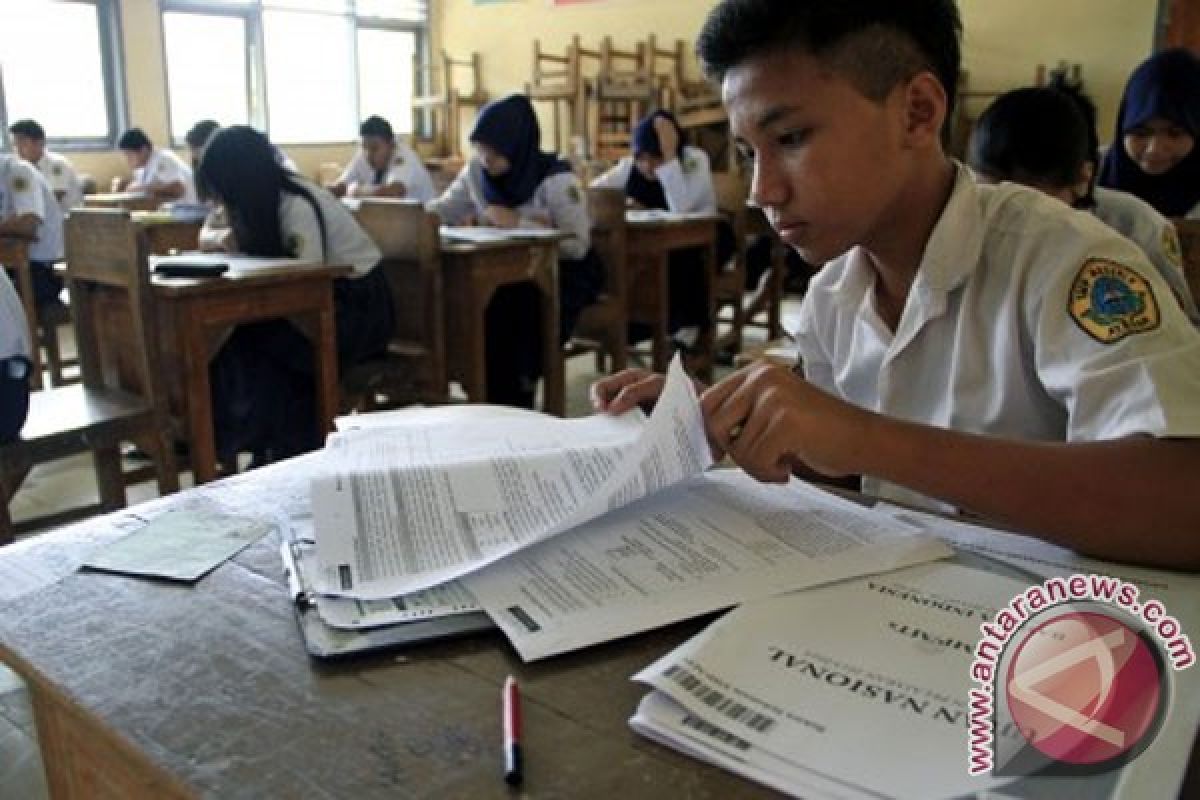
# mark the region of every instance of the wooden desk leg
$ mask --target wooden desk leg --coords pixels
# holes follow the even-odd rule
[[[652,364],[654,372],[665,373],[669,365],[672,352],[669,327],[670,295],[669,272],[669,252],[661,248],[653,256],[652,268],[653,272],[652,279],[656,287],[652,347]]]
[[[705,285],[705,296],[708,324],[702,331],[698,342],[701,355],[701,363],[696,376],[707,385],[712,383],[715,354],[717,321],[716,316],[716,282],[718,265],[717,261],[715,225],[713,231],[712,242],[709,247],[704,248],[705,260],[703,278]]]
[[[557,246],[545,246],[539,245],[530,247],[531,258],[535,260],[533,271],[539,291],[540,312],[542,333],[543,391],[543,411],[560,416],[565,416],[565,366],[563,352],[559,339],[560,323],[559,280],[557,257]]]
[[[494,286],[479,286],[477,280],[478,276],[469,270],[466,275],[467,281],[464,294],[468,299],[465,317],[459,321],[463,334],[463,340],[467,345],[466,367],[462,387],[471,402],[488,402],[486,374],[486,319],[487,305],[494,292]],[[448,299],[454,295],[446,295]]]
[[[196,317],[194,304],[188,302],[180,310],[182,328],[180,349],[184,363],[184,384],[188,408],[188,429],[194,485],[214,480],[217,476],[211,388],[209,377],[210,350],[209,345],[209,332],[204,329]]]
[[[309,337],[313,347],[317,421],[319,433],[323,436],[333,431],[333,421],[339,409],[339,368],[336,347],[336,328],[331,289],[327,288],[320,308],[303,317],[292,321]]]

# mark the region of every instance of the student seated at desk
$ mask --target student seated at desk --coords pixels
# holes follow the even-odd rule
[[[29,330],[23,307],[12,284],[4,272],[0,270],[0,444],[11,441],[17,437],[26,419],[29,402],[29,377],[31,373]]]
[[[603,285],[603,265],[590,246],[590,220],[583,188],[566,160],[540,150],[540,127],[528,97],[514,94],[484,106],[469,137],[475,153],[443,195],[428,205],[447,224],[555,228],[568,236],[559,245],[560,341],[567,341],[583,308],[596,300]],[[487,389],[489,402],[531,408],[541,369],[541,346],[536,289],[530,284],[504,286],[495,294],[487,309]]]
[[[1179,241],[1173,224],[1143,200],[1122,191],[1093,187],[1098,160],[1094,107],[1086,96],[1074,88],[1034,87],[1011,91],[997,98],[979,117],[969,145],[969,163],[981,179],[987,182],[1011,181],[1035,188],[1080,210],[1087,210],[1141,247],[1194,324],[1200,322],[1200,316],[1184,275]]]
[[[339,178],[329,189],[336,196],[409,198],[426,204],[436,196],[431,178],[419,156],[403,142],[397,139],[389,122],[378,116],[370,116],[360,126],[361,148]]]
[[[157,148],[140,128],[133,128],[124,132],[118,141],[118,147],[123,153],[132,171],[132,177],[127,181],[118,179],[114,181],[114,191],[143,192],[162,202],[176,201],[186,203],[196,203],[197,199],[191,170],[171,149]]]
[[[236,126],[220,130],[207,145],[200,167],[201,180],[225,209],[241,252],[253,256],[295,258],[308,262],[351,266],[354,274],[334,281],[336,347],[341,370],[384,351],[394,328],[392,296],[383,271],[377,268],[381,253],[342,203],[314,183],[282,168],[267,137],[249,127]],[[239,326],[211,364],[214,421],[218,456],[223,464],[233,466],[238,452],[250,451],[257,466],[320,447],[321,441],[316,424],[312,344],[286,320],[274,320]]]
[[[633,133],[633,154],[622,158],[616,166],[593,181],[592,187],[622,189],[635,208],[666,210],[677,213],[716,213],[718,208],[709,159],[704,150],[686,144],[686,135],[672,113],[659,110],[640,120]],[[703,255],[695,250],[672,251],[669,258],[670,330],[682,348],[689,348],[695,344],[702,329],[711,324],[702,279]],[[723,220],[718,226],[717,259],[722,265],[734,251],[732,228]]]
[[[1132,72],[1121,102],[1114,139],[1101,168],[1098,185],[1131,193],[1146,201],[1167,217],[1200,218],[1200,126],[1200,58],[1183,48],[1158,52]]]
[[[23,119],[12,124],[9,128],[14,147],[21,158],[33,164],[43,175],[53,191],[60,208],[64,212],[83,204],[83,189],[82,182],[70,161],[63,156],[47,149],[45,132],[41,125],[32,119]]]
[[[0,234],[12,234],[32,238],[28,250],[35,303],[40,307],[58,303],[64,282],[53,271],[54,263],[63,259],[63,215],[52,190],[43,175],[30,163],[8,154],[0,154]]]
[[[981,184],[943,152],[940,134],[959,75],[961,23],[954,0],[885,3],[874,0],[723,0],[708,16],[696,48],[707,73],[720,83],[739,149],[752,165],[752,197],[787,243],[821,268],[803,301],[797,334],[804,374],[763,363],[741,370],[703,393],[701,402],[711,443],[760,480],[785,481],[794,473],[861,477],[868,495],[967,510],[1101,558],[1200,570],[1200,507],[1195,501],[1200,459],[1200,336],[1169,296],[1169,288],[1138,247],[1094,218],[1023,186]],[[593,387],[596,407],[616,413],[658,397],[663,378],[631,369]]]

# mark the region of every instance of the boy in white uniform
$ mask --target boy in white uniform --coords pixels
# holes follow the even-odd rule
[[[1200,510],[1194,502],[1200,457],[1200,337],[1167,294],[1170,290],[1137,247],[1096,220],[1021,186],[982,187],[944,155],[939,137],[959,75],[959,16],[952,0],[883,3],[869,0],[725,0],[708,16],[697,49],[708,73],[719,80],[739,147],[753,165],[752,197],[787,242],[821,269],[803,303],[799,340],[805,376],[762,363],[743,370],[703,393],[702,404],[710,440],[751,474],[763,480],[785,481],[795,472],[867,476],[867,490],[885,496],[949,503],[1099,557],[1190,569],[1200,568]],[[594,386],[596,405],[617,412],[658,396],[663,380],[644,371],[628,371]]]
[[[118,141],[118,148],[123,152],[132,172],[132,178],[127,182],[118,182],[117,190],[141,191],[162,202],[177,202],[193,204],[198,202],[193,180],[192,170],[173,152],[167,149],[154,147],[152,142],[141,129],[133,128],[124,132]]]
[[[62,213],[52,190],[44,177],[33,165],[12,155],[0,154],[0,233],[10,233],[33,238],[29,246],[29,257],[36,305],[40,306],[57,302],[63,283],[53,272],[53,264],[63,258],[63,236]]]
[[[31,369],[28,327],[22,304],[6,274],[0,269],[0,443],[8,442],[15,438],[24,423],[27,414],[29,397],[29,377]]]
[[[15,122],[9,129],[16,151],[21,158],[35,165],[46,179],[54,193],[60,207],[63,213],[83,204],[83,189],[82,182],[70,161],[60,154],[48,150],[45,146],[45,132],[41,125],[32,119],[26,119]]]
[[[378,116],[371,116],[363,122],[360,128],[361,148],[339,178],[329,189],[337,197],[394,197],[409,198],[425,204],[436,197],[431,177],[417,154],[404,143],[396,138],[389,122]]]

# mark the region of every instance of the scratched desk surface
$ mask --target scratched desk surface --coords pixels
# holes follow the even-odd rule
[[[526,768],[524,794],[537,797],[732,798],[768,796],[762,788],[668,750],[632,733],[626,722],[647,689],[629,682],[629,676],[704,626],[693,622],[531,665],[523,665],[498,632],[328,664],[308,659],[294,620],[278,555],[278,534],[271,534],[192,587],[82,571],[0,605],[0,657],[26,676],[35,699],[48,697],[69,711],[71,735],[46,737],[66,742],[60,755],[52,742],[46,755],[49,784],[68,796],[103,796],[92,773],[80,778],[88,747],[96,743],[98,770],[131,776],[110,796],[166,796],[356,798],[515,796],[501,781],[501,687],[507,673],[516,675],[523,689]],[[98,520],[52,536],[19,556],[38,566],[72,559],[93,545]]]

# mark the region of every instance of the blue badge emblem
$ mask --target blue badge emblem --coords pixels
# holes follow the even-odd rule
[[[1068,303],[1068,312],[1082,330],[1094,339],[1104,344],[1112,344],[1130,335],[1157,329],[1160,323],[1159,307],[1152,288],[1137,271],[1121,264],[1103,259],[1090,259],[1083,265],[1072,286]]]

